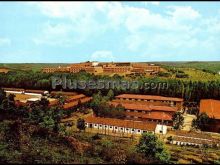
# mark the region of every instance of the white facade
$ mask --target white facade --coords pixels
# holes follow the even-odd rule
[[[118,133],[133,134],[138,134],[140,135],[145,132],[149,132],[154,133],[154,131],[150,131],[138,129],[123,127],[108,125],[101,124],[89,123],[85,123],[85,124],[87,128],[91,128],[92,130],[92,128],[100,130],[106,132],[104,131],[108,131],[110,133]]]
[[[164,125],[157,124],[155,131],[156,134],[167,134],[167,127],[168,126]]]

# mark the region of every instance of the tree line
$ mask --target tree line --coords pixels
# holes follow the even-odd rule
[[[87,81],[109,80],[112,81],[124,81],[131,82],[135,80],[138,84],[139,87],[144,87],[145,82],[155,84],[163,83],[167,84],[167,88],[155,87],[157,88],[124,88],[120,86],[112,89],[115,95],[123,93],[150,94],[148,95],[159,95],[173,97],[178,97],[183,98],[187,101],[193,101],[198,102],[202,99],[206,99],[210,98],[215,99],[220,99],[220,80],[213,81],[209,81],[205,82],[201,81],[181,80],[177,79],[166,79],[158,77],[150,77],[138,76],[134,79],[130,79],[126,77],[117,75],[111,77],[104,75],[95,75],[84,72],[74,73],[45,73],[29,71],[12,71],[14,72],[2,73],[0,75],[0,87],[8,87],[29,89],[33,89],[46,90],[50,91],[55,89],[52,89],[52,77],[55,76],[62,77],[64,74],[68,79],[82,81],[80,80]],[[91,96],[95,93],[101,92],[104,96],[108,93],[109,89],[103,89],[101,90],[96,88],[92,89],[87,87],[84,89],[74,89],[74,91],[81,93]],[[56,90],[60,90],[63,86],[57,86]],[[65,91],[72,91],[72,89],[63,89]]]

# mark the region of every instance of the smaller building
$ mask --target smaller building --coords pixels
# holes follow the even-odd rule
[[[191,132],[181,131],[176,131],[174,132],[169,132],[172,136],[171,135],[172,139],[170,142],[171,144],[180,145],[193,146],[202,147],[203,145],[207,145],[211,147],[217,146],[218,148],[220,144],[220,140],[212,137],[211,135],[204,133]]]
[[[9,71],[9,69],[5,67],[1,67],[0,69],[0,73],[8,73]]]
[[[167,129],[168,129],[166,125],[163,125],[157,124],[155,131],[156,134],[163,134],[163,135],[167,134]]]

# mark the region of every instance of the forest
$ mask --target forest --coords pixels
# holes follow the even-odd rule
[[[138,82],[140,88],[130,88],[128,89],[120,87],[121,86],[112,89],[115,95],[123,93],[131,93],[142,94],[157,95],[173,97],[177,97],[184,98],[185,101],[194,102],[198,102],[202,99],[212,98],[213,99],[220,99],[220,80],[200,81],[196,81],[177,79],[165,79],[159,76],[155,77],[150,77],[138,76],[134,78],[125,77],[123,76],[115,75],[111,77],[106,75],[95,75],[87,73],[82,71],[78,73],[46,73],[36,72],[28,70],[29,71],[11,71],[7,73],[0,73],[0,87],[20,88],[29,89],[39,89],[51,91],[52,90],[52,77],[56,76],[61,78],[64,74],[67,78],[67,79],[81,81],[97,81],[101,80],[114,81],[134,81],[134,80]],[[86,89],[74,89],[74,91],[85,94],[91,96],[96,93],[100,92],[105,95],[106,95],[109,89],[104,89],[100,90],[96,88],[92,89],[87,87]],[[167,84],[169,86],[166,88],[160,88],[159,86],[156,88],[143,88],[145,83],[152,83],[156,84],[163,83]],[[58,86],[55,90],[59,90],[63,87]],[[71,89],[62,89],[65,91],[71,91]]]

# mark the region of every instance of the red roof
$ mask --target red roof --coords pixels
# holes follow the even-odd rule
[[[45,90],[34,90],[28,89],[24,91],[27,93],[31,93],[44,94]]]
[[[69,92],[57,91],[53,91],[49,94],[54,95],[59,94],[68,96],[79,95],[75,92]]]
[[[85,97],[87,97],[83,94],[77,94],[79,95],[69,96],[66,100],[66,102],[70,102],[73,101],[84,98]]]
[[[166,111],[175,112],[179,109],[177,107],[163,106],[159,106],[149,105],[139,104],[138,102],[134,103],[127,103],[129,102],[124,103],[123,101],[121,102],[115,101],[117,102],[113,101],[111,102],[110,103],[110,104],[116,106],[120,104],[126,109],[133,110],[151,111]]]
[[[25,90],[21,88],[3,88],[5,92],[6,91],[20,91],[20,92]]]
[[[66,109],[68,109],[76,106],[77,104],[78,106],[78,100],[64,104],[63,108]],[[93,97],[87,97],[80,99],[81,103],[89,102],[92,98]]]
[[[142,118],[155,119],[163,120],[167,120],[171,121],[172,119],[172,114],[168,113],[156,112],[151,112],[142,116],[144,117]]]
[[[204,99],[200,101],[200,113],[204,112],[211,118],[220,119],[220,101],[218,100],[208,99]]]
[[[133,116],[140,117],[146,119],[151,119],[162,120],[171,121],[172,119],[172,114],[168,113],[158,112],[151,112],[144,114],[146,113],[132,112],[126,112],[126,115],[129,116]]]
[[[89,123],[100,124],[115,126],[129,128],[139,129],[144,130],[151,131],[155,131],[156,126],[157,124],[153,122],[144,122],[140,121],[126,120],[111,118],[106,118],[90,116],[86,118],[85,117],[85,122]]]
[[[145,95],[129,94],[123,94],[115,97],[118,98],[124,98],[133,99],[137,99],[152,100],[170,101],[183,102],[183,99],[181,98],[167,97],[152,95]]]

